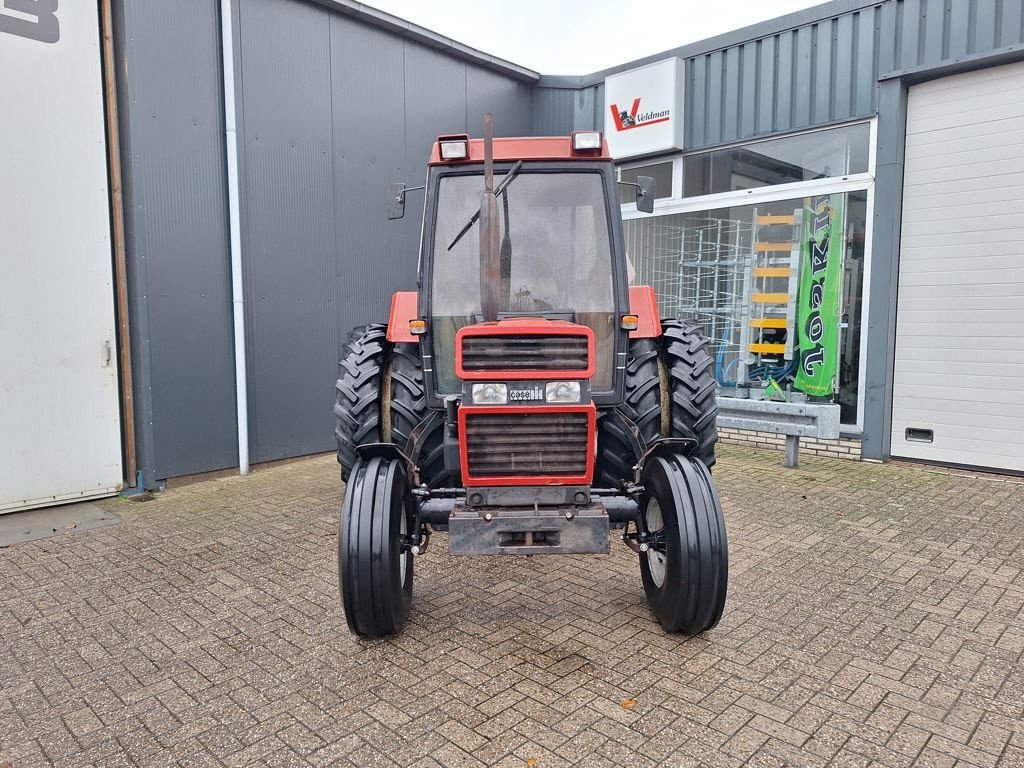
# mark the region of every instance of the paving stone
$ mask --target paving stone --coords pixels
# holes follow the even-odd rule
[[[1024,482],[899,464],[876,465],[807,456],[798,470],[784,470],[775,454],[726,445],[715,471],[729,526],[731,591],[721,625],[701,638],[666,636],[646,608],[635,555],[614,544],[608,557],[452,558],[442,534],[416,563],[415,603],[405,634],[389,640],[359,641],[348,634],[336,586],[336,517],[342,493],[334,457],[324,456],[258,468],[251,476],[177,483],[147,503],[101,502],[120,524],[0,549],[0,767],[116,765],[513,766],[819,766],[964,766],[1005,768],[1024,764],[1024,538],[1021,533]]]

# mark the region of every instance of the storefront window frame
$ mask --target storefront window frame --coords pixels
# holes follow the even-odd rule
[[[866,120],[851,121],[848,125],[866,122],[869,126],[869,152],[867,172],[763,187],[684,198],[682,196],[682,154],[671,156],[679,165],[673,167],[673,198],[655,200],[653,214],[638,213],[635,203],[621,204],[621,213],[623,221],[683,213],[697,213],[707,210],[774,202],[823,194],[862,192],[866,193],[866,213],[864,243],[864,274],[861,298],[860,337],[857,414],[856,423],[840,425],[843,437],[859,437],[863,432],[866,392],[867,350],[870,298],[870,278],[872,268],[875,176],[877,140],[877,118]],[[667,161],[669,157],[664,156],[622,165],[626,167]],[[830,125],[799,133],[807,134],[838,127]],[[738,142],[729,145],[712,148],[716,150],[754,142]],[[766,137],[779,138],[785,135]]]

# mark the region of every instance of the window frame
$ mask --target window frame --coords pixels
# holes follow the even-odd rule
[[[648,157],[641,160],[626,161],[616,164],[616,180],[621,182],[621,171],[626,170],[635,170],[647,167],[671,162],[672,166],[671,175],[671,195],[667,198],[656,198],[656,201],[675,200],[681,198],[683,186],[682,182],[683,162],[683,154],[665,155]],[[623,209],[628,205],[635,209],[635,203],[623,204]]]

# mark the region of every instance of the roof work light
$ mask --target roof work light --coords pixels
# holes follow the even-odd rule
[[[574,152],[584,152],[595,151],[600,152],[602,148],[602,135],[600,131],[578,131],[572,133],[572,148]]]
[[[439,146],[439,153],[442,160],[464,160],[469,158],[468,136],[462,135],[460,136],[443,136],[438,138]]]

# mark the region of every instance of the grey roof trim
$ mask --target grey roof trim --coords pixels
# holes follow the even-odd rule
[[[539,87],[574,89],[584,88],[602,83],[606,76],[625,71],[672,57],[689,58],[776,34],[801,26],[825,20],[870,7],[882,5],[890,0],[833,0],[828,2],[729,32],[662,52],[586,75],[578,76],[541,76],[535,84]]]
[[[456,57],[511,76],[523,82],[536,83],[542,75],[537,72],[476,49],[395,16],[354,0],[312,0],[318,4],[361,21],[423,44]]]
[[[956,74],[999,65],[1018,62],[1024,59],[1024,46],[1018,43],[992,50],[961,56],[935,64],[930,64],[895,70],[881,74],[878,78],[880,82],[893,79],[904,79],[911,84],[952,74]]]

